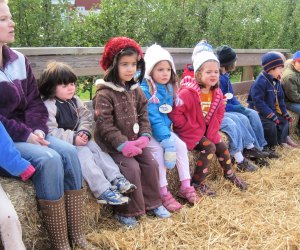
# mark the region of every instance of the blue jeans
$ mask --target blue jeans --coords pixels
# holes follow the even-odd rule
[[[52,200],[59,200],[63,195],[65,190],[77,190],[82,188],[82,179],[81,166],[77,154],[76,148],[72,145],[66,142],[52,136],[47,136],[46,138],[51,144],[47,147],[28,143],[20,142],[14,143],[22,156],[27,160],[35,167],[36,171],[31,179],[32,179],[36,192],[37,199]]]
[[[286,102],[285,102],[287,109],[292,111],[299,115],[300,115],[300,103]]]
[[[267,145],[267,141],[265,140],[264,133],[264,129],[260,118],[258,112],[252,109],[246,108],[245,112],[242,114],[243,113],[232,112],[235,114],[243,121],[243,123],[247,129],[254,139],[254,146],[259,149],[262,150],[263,147]],[[247,117],[249,121],[247,121],[243,118]]]
[[[223,120],[221,126],[220,130],[228,135],[229,139],[229,150],[231,155],[233,155],[238,152],[243,152],[243,149],[252,144],[254,144],[254,139],[252,135],[245,126],[245,125],[248,121],[249,124],[248,118],[244,116],[244,118],[240,119],[236,114],[236,112],[225,112]]]

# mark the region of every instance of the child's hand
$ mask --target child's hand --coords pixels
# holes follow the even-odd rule
[[[82,131],[77,134],[79,136],[84,140],[88,141],[89,139],[88,135],[87,135],[83,132]]]
[[[50,143],[42,137],[34,134],[35,133],[30,133],[29,137],[28,137],[26,142],[28,143],[44,146],[48,146]]]
[[[81,135],[76,135],[75,140],[75,145],[78,146],[84,146],[88,143],[88,139],[85,139],[80,136]]]
[[[149,142],[149,137],[147,136],[142,136],[138,138],[135,142],[136,142],[135,145],[141,149],[145,148],[148,144]]]
[[[173,140],[169,138],[170,139],[165,139],[159,143],[161,144],[161,145],[164,149],[164,163],[166,168],[171,169],[175,167],[176,161],[176,153],[175,140]]]
[[[280,124],[280,121],[276,115],[274,113],[274,116],[273,114],[271,118],[270,118],[276,125]]]
[[[293,119],[289,114],[290,113],[287,113],[282,116],[290,123],[292,123]]]
[[[122,154],[126,157],[133,157],[142,153],[142,149],[136,146],[136,141],[127,141],[125,144],[125,145],[122,150]]]

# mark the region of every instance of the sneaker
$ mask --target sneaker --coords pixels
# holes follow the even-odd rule
[[[129,198],[120,194],[118,190],[115,190],[107,189],[104,193],[103,192],[97,200],[97,203],[102,204],[117,205],[121,205],[126,204],[129,202]]]
[[[291,146],[291,147],[298,148],[299,148],[299,144],[292,140],[293,139],[289,136],[287,136],[287,144]]]
[[[117,188],[121,194],[127,194],[132,192],[137,189],[137,188],[134,184],[130,183],[127,179],[123,177],[118,177],[120,178],[116,178],[112,181],[112,185],[117,187]]]
[[[247,158],[264,158],[268,157],[268,154],[264,152],[259,150],[255,147],[254,147],[250,149],[245,148],[243,151],[243,156]]]
[[[262,158],[257,158],[259,159],[253,159],[253,160],[255,163],[256,164],[260,167],[268,167],[270,165],[268,161],[267,160]]]
[[[170,192],[167,192],[167,194],[162,196],[162,201],[163,205],[168,211],[173,212],[180,210],[182,206],[179,202],[176,201]]]
[[[115,217],[120,223],[128,227],[132,228],[138,225],[138,223],[135,217],[129,217],[118,215],[116,213]]]
[[[182,189],[181,187],[178,192],[178,197],[185,199],[189,202],[189,203],[194,204],[200,201],[200,198],[196,192],[195,188],[192,186]]]
[[[196,184],[192,184],[196,190],[200,192],[201,194],[202,195],[209,196],[213,197],[217,195],[215,191],[211,190],[208,185],[204,183],[205,184],[199,184],[201,185]]]
[[[270,159],[277,159],[281,157],[281,155],[275,152],[275,149],[266,147],[264,147],[263,152],[267,152],[269,154],[268,157]]]
[[[160,218],[169,218],[171,215],[167,209],[162,205],[156,208],[151,211],[154,215]]]
[[[245,158],[244,159],[242,162],[238,163],[237,164],[237,170],[243,172],[253,172],[257,170],[257,167]]]
[[[248,187],[248,185],[242,178],[238,177],[233,173],[232,174],[228,176],[229,175],[225,175],[224,177],[231,182],[242,191],[246,191]]]

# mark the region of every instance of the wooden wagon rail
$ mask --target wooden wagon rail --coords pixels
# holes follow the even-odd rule
[[[103,47],[31,47],[29,48],[14,48],[26,55],[29,59],[32,65],[35,76],[38,78],[48,62],[53,60],[60,61],[67,63],[73,68],[78,76],[90,76],[103,74],[103,73],[98,64],[103,52]],[[253,79],[253,70],[254,66],[260,65],[261,56],[265,53],[271,50],[267,49],[235,49],[238,58],[237,63],[238,68],[243,66],[241,82],[247,81],[247,84],[243,83],[242,92],[238,91],[240,86],[235,86],[237,89],[237,95],[248,89],[246,88]],[[173,56],[177,71],[178,70],[182,70],[186,64],[191,63],[191,57],[193,48],[166,48]],[[290,56],[289,50],[281,49],[271,49],[274,51],[282,52],[287,58]],[[143,48],[144,53],[147,48]]]

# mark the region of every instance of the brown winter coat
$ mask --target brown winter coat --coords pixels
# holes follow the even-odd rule
[[[136,140],[140,136],[144,134],[151,135],[151,129],[148,117],[147,106],[147,100],[138,84],[132,85],[128,91],[125,87],[117,86],[111,82],[106,82],[101,79],[96,81],[97,89],[96,94],[93,100],[93,105],[95,112],[94,118],[96,123],[95,126],[94,138],[97,143],[105,152],[112,153],[118,152],[117,148],[122,144],[128,141]],[[134,123],[139,123],[139,131],[136,135],[133,130]]]

